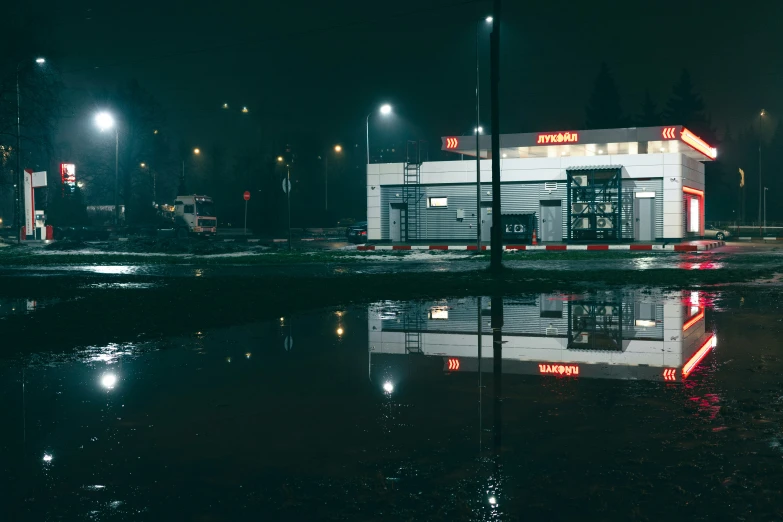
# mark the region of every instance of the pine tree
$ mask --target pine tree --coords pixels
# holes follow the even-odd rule
[[[653,126],[657,126],[661,125],[661,114],[658,110],[657,105],[651,96],[650,92],[646,90],[644,99],[641,108],[641,113],[637,116],[636,121],[637,126],[642,127]]]
[[[701,95],[695,92],[691,77],[687,70],[683,70],[679,79],[673,88],[672,95],[668,102],[665,114],[668,125],[684,125],[703,138],[709,141],[715,141],[715,132],[711,125],[710,120],[705,113],[705,106]]]
[[[615,128],[623,127],[625,123],[618,89],[608,65],[604,62],[601,66],[593,91],[590,97],[586,111],[586,129]]]

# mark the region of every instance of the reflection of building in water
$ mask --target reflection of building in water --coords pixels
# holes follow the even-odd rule
[[[687,377],[715,343],[714,335],[705,331],[704,310],[700,305],[698,292],[683,294],[679,292],[657,296],[620,292],[607,292],[584,296],[544,294],[527,298],[506,298],[503,302],[503,373],[546,374],[586,377],[677,381]],[[442,357],[444,371],[477,371],[479,367],[477,344],[479,319],[483,334],[490,334],[490,299],[483,299],[482,310],[478,311],[476,299],[470,298],[414,304],[379,303],[371,306],[368,321],[371,364],[381,354],[419,354]],[[491,359],[493,351],[491,335],[482,335],[481,360]],[[484,364],[481,371],[491,371],[491,365]]]

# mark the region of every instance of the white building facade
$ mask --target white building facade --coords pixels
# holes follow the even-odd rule
[[[704,230],[705,180],[704,162],[714,160],[718,152],[686,128],[678,126],[500,135],[501,217],[505,244],[524,238],[529,240],[533,230],[541,242],[575,242],[608,241],[627,242],[678,241],[702,237]],[[442,137],[442,149],[468,158],[458,161],[368,164],[367,181],[368,240],[379,242],[447,241],[476,241],[476,227],[481,227],[482,240],[488,244],[494,220],[491,211],[491,136],[480,136],[478,145],[475,137]],[[481,186],[477,186],[477,146],[480,157]]]

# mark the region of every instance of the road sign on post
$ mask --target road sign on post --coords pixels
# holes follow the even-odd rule
[[[243,196],[245,203],[244,224],[244,235],[247,235],[247,211],[248,201],[250,200],[251,194],[249,191],[245,191],[243,195]]]

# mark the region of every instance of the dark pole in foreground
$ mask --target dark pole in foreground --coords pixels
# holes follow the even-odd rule
[[[118,128],[115,124],[115,159],[114,194],[114,203],[115,207],[114,218],[114,222],[115,226],[119,226],[119,218],[120,214],[119,203],[119,190],[118,186],[119,182],[118,171],[118,161],[119,141],[119,137]]]
[[[15,154],[16,158],[15,187],[15,204],[14,229],[17,236],[17,244],[21,243],[21,233],[23,219],[22,214],[22,206],[21,202],[24,179],[21,168],[20,111],[20,103],[19,70],[20,62],[16,68],[16,99],[17,118],[16,147]]]
[[[482,219],[481,210],[481,191],[480,168],[480,134],[478,130],[480,126],[480,99],[479,95],[480,83],[479,52],[479,30],[481,21],[477,21],[476,26],[476,118],[476,129],[475,133],[476,139],[476,175],[477,221],[477,253],[481,253],[481,223]]]
[[[492,132],[491,136],[492,156],[492,218],[491,241],[491,262],[490,266],[491,272],[497,274],[502,270],[502,234],[501,211],[500,161],[499,126],[499,59],[501,8],[501,0],[493,0],[493,29],[491,35],[491,54],[490,58],[491,72],[491,118]]]
[[[291,190],[290,177],[290,165],[287,165],[287,186],[286,184],[288,219],[288,250],[291,251],[291,213],[290,194]]]

